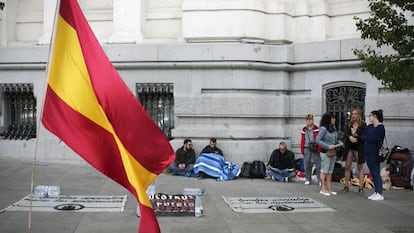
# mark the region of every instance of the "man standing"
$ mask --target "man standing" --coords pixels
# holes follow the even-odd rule
[[[314,119],[312,114],[307,114],[305,117],[306,122],[306,126],[302,128],[301,135],[301,141],[300,145],[301,153],[303,154],[304,158],[305,177],[306,177],[305,185],[311,184],[312,167],[312,163],[315,163],[317,182],[319,185],[320,181],[320,170],[321,166],[320,147],[316,144],[315,140],[319,132],[319,128],[314,123]]]
[[[296,177],[295,168],[295,160],[294,153],[287,149],[286,143],[282,141],[279,144],[279,148],[274,150],[271,155],[267,167],[266,176],[267,179],[271,179],[277,181],[283,181],[288,182],[290,177]]]
[[[169,166],[169,170],[171,171],[173,175],[190,176],[192,172],[195,161],[195,152],[192,147],[193,147],[192,142],[190,139],[185,139],[182,147],[176,150],[176,158],[174,162]]]

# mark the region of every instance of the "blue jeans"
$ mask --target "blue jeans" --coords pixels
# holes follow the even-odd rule
[[[316,170],[316,174],[318,182],[319,184],[320,179],[321,161],[321,157],[319,152],[315,152],[311,151],[307,148],[304,148],[304,164],[306,180],[309,181],[311,181],[312,171],[312,161],[315,165]]]
[[[186,165],[185,169],[181,170],[175,162],[174,161],[171,165],[170,163],[169,169],[172,173],[173,175],[186,176],[191,176],[192,174],[194,164],[190,164]]]
[[[271,178],[276,180],[279,181],[285,181],[283,180],[287,177],[291,178],[296,176],[296,173],[287,169],[283,169],[273,168],[266,171],[266,175],[271,177]]]
[[[381,194],[383,193],[382,184],[382,179],[380,173],[380,162],[378,159],[378,155],[374,154],[365,154],[365,158],[372,177],[375,188],[375,192]]]

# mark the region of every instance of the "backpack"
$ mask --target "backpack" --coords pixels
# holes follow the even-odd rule
[[[405,188],[411,188],[411,172],[413,168],[413,160],[408,149],[402,149],[398,146],[396,146],[391,150],[391,154],[389,160],[389,166],[391,182],[393,186]]]
[[[305,172],[304,165],[304,159],[302,158],[298,159],[296,159],[296,170],[300,171],[301,172]]]
[[[340,182],[340,181],[345,175],[345,169],[340,163],[336,162],[335,163],[334,168],[332,176],[332,181],[336,182]]]
[[[250,177],[253,178],[264,178],[266,174],[266,167],[264,162],[262,161],[256,160],[252,162],[250,173]]]
[[[240,177],[249,178],[250,178],[250,173],[252,165],[252,163],[246,162],[244,162],[241,169],[240,176]]]

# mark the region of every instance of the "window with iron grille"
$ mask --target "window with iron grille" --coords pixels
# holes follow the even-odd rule
[[[12,83],[10,84],[0,84],[0,136],[2,139],[19,140],[34,138],[36,137],[36,100],[33,93],[33,84],[29,83]]]
[[[139,101],[155,122],[160,128],[163,131],[164,135],[170,139],[172,139],[171,131],[174,127],[174,107],[173,84],[171,83],[137,83],[136,86],[137,97]]]
[[[347,87],[342,85],[338,86],[331,86],[326,89],[326,108],[327,112],[333,113],[336,117],[336,123],[337,129],[341,132],[343,132],[345,126],[348,122],[350,115],[349,113],[351,112],[353,108],[358,107],[362,112],[362,116],[364,116],[366,90],[364,86],[360,85],[350,86],[349,83]]]

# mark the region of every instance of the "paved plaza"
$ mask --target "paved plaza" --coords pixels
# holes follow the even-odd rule
[[[319,187],[315,185],[306,186],[301,182],[294,182],[284,183],[265,180],[240,179],[226,182],[218,182],[212,179],[199,180],[195,178],[177,177],[162,173],[155,182],[158,192],[175,194],[182,193],[184,187],[206,189],[203,198],[204,216],[199,218],[191,217],[158,217],[162,233],[180,233],[184,232],[211,233],[256,233],[281,232],[285,233],[308,232],[348,232],[387,233],[414,232],[414,192],[410,190],[393,190],[384,192],[385,200],[379,202],[371,201],[366,198],[372,191],[366,191],[365,197],[358,196],[357,187],[351,187],[350,193],[327,197],[319,194]],[[59,185],[61,189],[61,194],[80,195],[128,195],[128,199],[125,212],[121,213],[38,212],[32,212],[32,233],[94,233],[137,232],[138,220],[135,214],[135,200],[126,190],[87,165],[37,163],[35,174],[35,185]],[[272,196],[279,197],[298,196],[311,198],[334,209],[334,212],[291,213],[286,212],[251,214],[233,212],[223,200],[223,196],[258,197]],[[32,162],[9,159],[0,159],[0,210],[29,194],[32,168]],[[15,233],[28,232],[28,212],[7,211],[0,213],[0,233]],[[340,183],[334,183],[334,188],[337,192],[343,187]]]

